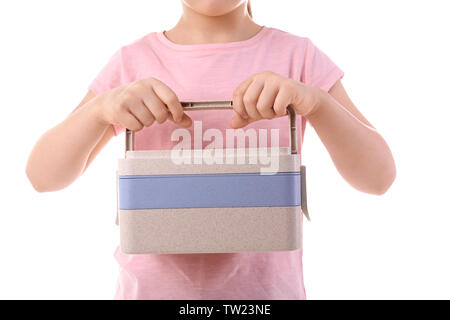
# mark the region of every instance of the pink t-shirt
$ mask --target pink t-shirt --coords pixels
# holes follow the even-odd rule
[[[114,88],[143,78],[154,77],[168,85],[177,95],[180,101],[231,100],[234,89],[244,80],[253,74],[268,70],[328,91],[343,75],[342,70],[307,38],[294,35],[275,28],[263,27],[260,32],[248,40],[216,44],[182,45],[174,43],[167,39],[163,32],[153,32],[117,51],[88,88],[97,95]],[[302,249],[288,252],[252,252],[248,253],[129,255],[123,254],[118,246],[114,256],[121,267],[115,299],[229,299],[262,299],[266,300],[285,299],[306,299],[302,267]],[[172,142],[170,138],[172,131],[178,127],[173,123],[168,121],[162,124],[156,123],[136,134],[136,149],[169,149],[179,142]],[[193,120],[201,120],[203,129],[216,128],[224,132],[228,129],[234,110],[210,111],[186,111]],[[245,128],[279,128],[280,146],[287,146],[289,142],[288,117],[258,121]],[[298,116],[300,127],[298,137],[300,148],[306,120]],[[115,125],[115,135],[123,131],[123,127]]]

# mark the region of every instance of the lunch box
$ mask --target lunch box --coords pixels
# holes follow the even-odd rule
[[[287,110],[290,121],[290,147],[261,150],[257,148],[234,149],[234,151],[223,149],[218,154],[229,157],[231,152],[234,161],[223,160],[218,163],[206,164],[201,161],[196,161],[195,157],[203,155],[193,151],[190,164],[174,161],[174,150],[134,150],[134,132],[127,129],[125,133],[126,145],[125,157],[118,160],[117,177],[117,196],[118,216],[116,221],[120,229],[120,248],[123,253],[132,254],[232,253],[243,252],[289,251],[300,249],[302,244],[302,213],[309,219],[306,201],[306,174],[297,149],[297,115],[290,105]],[[268,172],[266,167],[263,171],[261,163],[246,161],[251,156],[263,152],[278,152],[279,165],[276,172]],[[181,103],[186,110],[212,110],[232,108],[232,101],[201,101]]]

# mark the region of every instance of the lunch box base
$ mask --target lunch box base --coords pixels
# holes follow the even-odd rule
[[[126,254],[157,254],[212,253],[256,252],[279,251],[289,251],[301,249],[302,241],[302,213],[300,207],[291,207],[203,208],[127,210],[120,210],[119,214],[120,224],[121,251]]]

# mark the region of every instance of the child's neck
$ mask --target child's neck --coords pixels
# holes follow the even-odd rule
[[[183,8],[183,14],[176,26],[169,30],[165,33],[166,37],[173,42],[178,44],[187,45],[213,43],[221,43],[241,41],[251,38],[259,32],[262,27],[254,22],[246,13],[246,6],[240,6],[226,15],[218,16],[209,16],[198,13],[185,5]]]

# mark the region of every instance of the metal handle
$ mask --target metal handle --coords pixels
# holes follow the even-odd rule
[[[184,109],[189,110],[215,110],[232,109],[232,101],[199,101],[197,102],[180,102]],[[297,120],[296,113],[292,106],[288,106],[287,110],[289,114],[290,138],[290,144],[291,154],[298,154],[297,129]],[[134,132],[126,128],[126,133],[125,137],[126,141],[126,151],[134,151]]]

